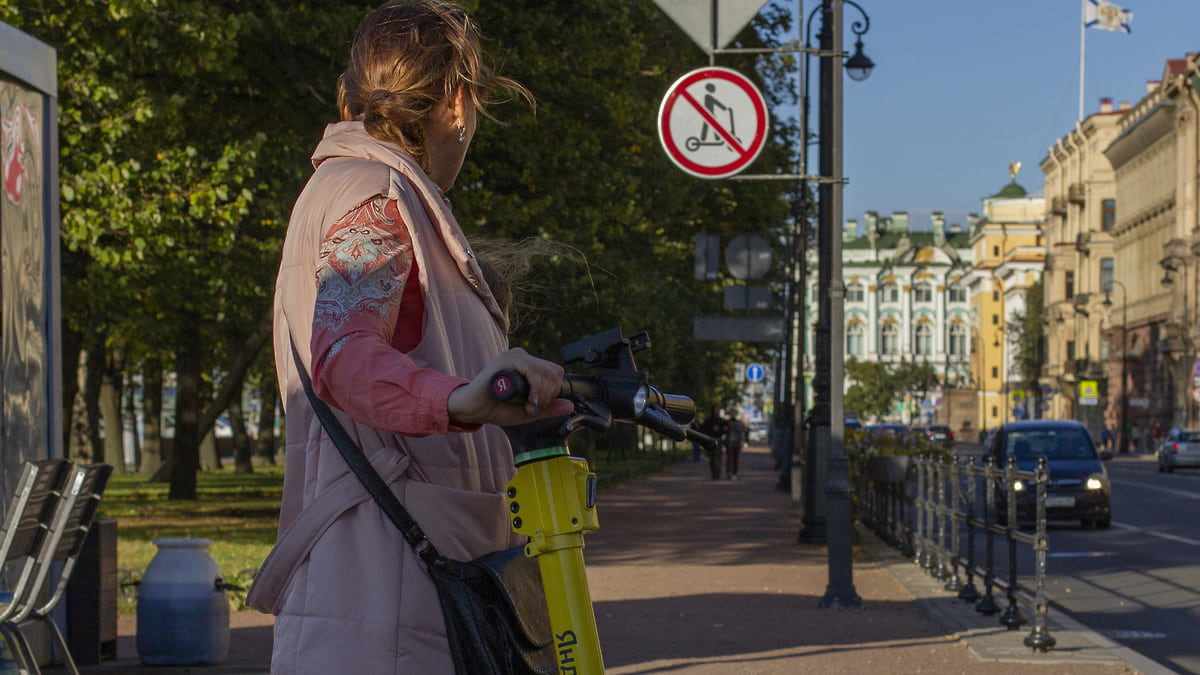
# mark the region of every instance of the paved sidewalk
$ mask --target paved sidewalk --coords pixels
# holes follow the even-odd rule
[[[934,673],[1123,675],[1141,672],[1150,675],[1169,671],[1055,613],[1048,629],[1059,645],[1049,655],[1035,654],[1021,644],[1029,630],[1008,631],[940,589],[940,584],[860,528],[856,537],[854,583],[864,608],[849,610],[816,608],[828,580],[825,548],[795,543],[800,521],[788,495],[774,490],[777,477],[765,448],[750,448],[744,455],[740,481],[710,480],[706,463],[686,460],[657,474],[636,478],[601,493],[598,502],[601,530],[588,536],[585,555],[608,674],[716,675],[822,673]],[[117,659],[83,672],[258,675],[268,672],[272,618],[252,612],[234,613],[230,661],[217,667],[147,668],[137,664],[132,617],[122,617]],[[64,669],[43,669],[47,675],[63,673]]]

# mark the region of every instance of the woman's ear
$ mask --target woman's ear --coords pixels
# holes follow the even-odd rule
[[[454,120],[455,126],[463,126],[466,124],[467,114],[465,85],[459,84],[456,88],[450,102],[450,107]]]

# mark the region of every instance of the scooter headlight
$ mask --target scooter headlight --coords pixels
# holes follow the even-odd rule
[[[648,386],[643,384],[639,386],[633,397],[632,404],[635,417],[639,417],[645,412],[649,397],[649,391]]]

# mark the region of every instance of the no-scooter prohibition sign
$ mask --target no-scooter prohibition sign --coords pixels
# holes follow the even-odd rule
[[[765,144],[768,116],[764,98],[752,82],[736,71],[719,67],[706,67],[688,73],[675,82],[667,92],[660,107],[658,125],[661,142],[669,158],[684,171],[697,177],[713,179],[728,177],[738,173],[756,159]]]

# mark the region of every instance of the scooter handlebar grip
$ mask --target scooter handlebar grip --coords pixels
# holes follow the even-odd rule
[[[687,425],[696,417],[696,409],[694,401],[690,398],[686,396],[673,394],[659,393],[660,405],[664,408],[675,422],[682,425]]]
[[[501,401],[508,401],[512,400],[523,401],[527,399],[529,391],[528,381],[519,373],[509,370],[499,370],[492,377],[489,390],[493,399]]]

